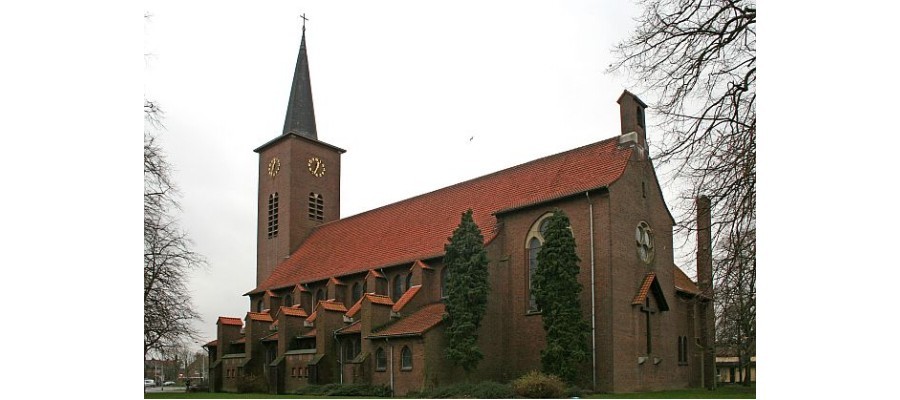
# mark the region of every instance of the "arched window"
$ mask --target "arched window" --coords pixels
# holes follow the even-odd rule
[[[379,347],[376,351],[375,355],[376,363],[376,371],[385,371],[387,362],[386,354],[383,348]]]
[[[412,352],[408,346],[404,346],[401,351],[401,370],[411,370],[413,365],[412,356]]]
[[[309,194],[308,217],[310,220],[319,221],[324,221],[324,204],[323,195],[311,192]]]
[[[353,284],[352,289],[352,302],[350,303],[354,304],[362,297],[363,291],[362,284],[361,286],[359,282],[357,282]]]
[[[269,195],[268,202],[268,214],[267,237],[270,238],[277,237],[278,231],[278,192]]]
[[[318,289],[316,292],[315,299],[314,297],[312,307],[314,310],[319,301],[323,301],[326,300],[325,297],[325,293],[323,289]]]
[[[528,233],[526,240],[527,270],[527,283],[528,299],[527,312],[539,312],[533,290],[533,278],[538,266],[537,256],[544,242],[544,234],[546,233],[549,223],[549,218],[552,214],[546,213],[534,223]]]
[[[348,339],[344,345],[344,360],[349,361],[353,360],[359,353],[361,345],[359,336],[357,337]]]
[[[393,283],[393,289],[391,297],[394,302],[396,302],[404,292],[403,284],[404,280],[403,276],[398,274],[394,279]]]
[[[289,293],[285,295],[283,301],[283,306],[287,307],[291,307],[294,304],[293,301],[292,295]]]
[[[441,297],[443,298],[448,298],[447,283],[450,274],[449,267],[446,266],[442,269],[441,274]]]
[[[264,302],[261,298],[257,303],[256,312],[262,312],[264,309]]]

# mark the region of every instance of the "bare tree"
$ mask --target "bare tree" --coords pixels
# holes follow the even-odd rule
[[[145,360],[149,354],[163,358],[176,356],[187,341],[196,340],[199,335],[191,322],[200,319],[192,304],[189,290],[186,285],[189,272],[206,264],[204,258],[192,250],[192,243],[188,236],[179,226],[174,214],[180,209],[178,201],[178,190],[171,176],[171,168],[157,140],[156,133],[162,129],[162,111],[157,103],[145,98],[144,109],[145,122],[144,135],[144,349]],[[145,12],[145,21],[149,21],[151,15]]]
[[[177,349],[184,341],[198,339],[197,331],[190,323],[200,317],[193,307],[189,291],[186,285],[189,272],[205,264],[203,257],[192,250],[192,243],[185,232],[181,230],[172,214],[180,208],[177,199],[178,191],[170,175],[171,170],[153,132],[154,128],[160,127],[160,109],[153,102],[145,100],[144,165],[144,345],[145,358],[151,351],[162,357]]]
[[[715,293],[718,310],[728,310],[728,322],[735,321],[731,313],[742,313],[737,320],[746,323],[752,320],[755,333],[755,296],[751,306],[735,301],[748,293],[755,295],[755,255],[756,189],[755,36],[756,6],[754,0],[642,0],[643,14],[633,35],[613,49],[619,60],[610,66],[609,71],[625,70],[638,86],[649,92],[651,108],[661,117],[658,126],[663,135],[657,143],[651,143],[651,154],[662,170],[669,172],[667,186],[684,188],[675,204],[678,222],[677,232],[686,242],[690,241],[695,213],[693,198],[706,194],[712,205],[712,231],[716,263],[716,285],[724,291]],[[746,328],[725,326],[719,321],[722,332],[731,332],[734,328],[746,333]]]
[[[738,357],[740,367],[743,371],[742,383],[747,386],[750,382],[751,357],[755,356],[756,344],[756,286],[755,231],[749,231],[730,237],[722,242],[725,249],[719,253],[723,257],[715,261],[716,269],[716,347],[721,351]]]

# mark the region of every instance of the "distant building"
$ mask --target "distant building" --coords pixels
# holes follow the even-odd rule
[[[443,264],[444,246],[466,210],[471,208],[484,236],[489,259],[491,292],[478,343],[485,356],[473,378],[506,381],[540,368],[540,351],[545,345],[545,332],[530,289],[538,251],[543,243],[544,221],[555,208],[569,215],[580,261],[581,304],[584,317],[595,327],[590,336],[592,359],[581,365],[580,387],[608,392],[632,392],[714,384],[711,319],[709,257],[699,257],[700,286],[673,264],[672,220],[647,151],[644,116],[646,104],[626,90],[619,98],[621,132],[608,138],[346,218],[340,218],[342,148],[320,141],[316,130],[304,29],[283,133],[254,150],[259,154],[258,174],[257,283],[248,293],[250,308],[242,317],[218,317],[216,339],[207,344],[211,391],[236,391],[238,382],[248,376],[263,377],[271,393],[289,393],[308,384],[341,383],[385,384],[398,395],[459,381],[464,375],[445,358],[443,286],[450,272]],[[381,167],[400,172],[403,160],[385,160]]]
[[[745,377],[748,373],[741,365],[739,357],[735,356],[716,356],[716,364],[718,383],[742,383]],[[749,362],[749,382],[756,383],[756,356],[751,356]]]

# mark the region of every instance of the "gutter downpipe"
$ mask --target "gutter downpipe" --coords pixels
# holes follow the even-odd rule
[[[385,338],[386,345],[389,347],[390,351],[390,363],[389,361],[390,367],[390,379],[391,397],[394,397],[395,392],[394,391],[394,377],[393,350],[393,346],[389,344],[389,339]]]
[[[340,384],[343,384],[343,363],[342,359],[343,353],[343,347],[342,342],[338,339],[337,334],[337,330],[333,330],[333,337],[338,346],[337,361],[339,365],[339,380]]]
[[[597,377],[596,370],[597,366],[596,357],[596,308],[595,285],[595,267],[594,228],[593,207],[588,190],[585,193],[589,206],[589,221],[590,239],[591,289],[591,326],[592,348],[592,389],[596,391],[597,385]]]

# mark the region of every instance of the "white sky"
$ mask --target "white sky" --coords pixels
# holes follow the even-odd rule
[[[281,134],[301,33],[301,14],[307,14],[307,44],[319,140],[347,149],[342,159],[342,218],[520,163],[619,135],[617,98],[625,87],[621,78],[603,73],[612,60],[610,49],[632,29],[637,9],[623,1],[513,2],[376,2],[275,2],[253,7],[191,6],[184,2],[147,4],[152,17],[146,29],[146,50],[154,54],[147,67],[145,92],[165,110],[163,142],[183,194],[181,223],[195,241],[195,249],[208,258],[210,268],[193,277],[194,301],[205,321],[199,326],[208,340],[214,339],[216,316],[242,316],[250,307],[244,293],[255,287],[257,155],[251,150]]]
[[[141,161],[142,100],[146,93],[168,111],[163,139],[184,194],[182,222],[211,266],[192,281],[196,302],[210,330],[218,314],[241,316],[249,307],[242,294],[254,285],[255,147],[280,134],[300,35],[299,15],[305,12],[313,89],[320,139],[348,150],[343,159],[343,215],[349,215],[528,160],[617,135],[616,101],[625,81],[603,74],[612,44],[629,33],[637,9],[625,0],[586,2],[384,2],[253,2],[9,2],[0,12],[0,228],[0,267],[5,271],[0,286],[8,310],[0,337],[14,366],[11,391],[36,389],[55,398],[92,383],[139,399],[140,343]],[[882,396],[898,355],[885,305],[893,304],[897,270],[892,248],[900,220],[895,202],[897,128],[892,119],[898,108],[895,49],[897,5],[863,0],[851,3],[761,1],[759,27],[759,224],[759,319],[760,398],[800,390],[832,397]],[[62,358],[73,368],[46,373],[49,361]],[[150,49],[157,57],[146,65],[142,54]],[[144,24],[143,11],[155,13],[152,23]]]

